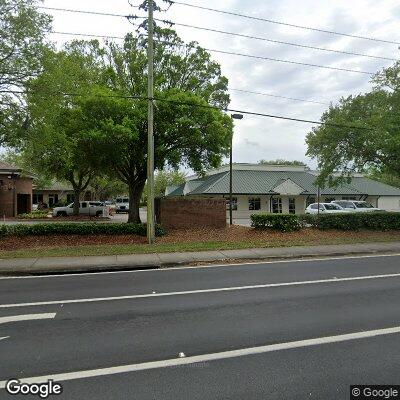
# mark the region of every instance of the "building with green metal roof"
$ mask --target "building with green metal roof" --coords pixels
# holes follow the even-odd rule
[[[295,166],[244,164],[233,164],[233,198],[234,218],[249,218],[251,214],[262,212],[285,213],[294,213],[301,214],[309,204],[317,201],[318,188],[315,182],[318,172],[309,170],[306,166]],[[364,200],[379,208],[392,211],[400,211],[400,189],[370,179],[359,174],[355,174],[349,183],[345,183],[337,187],[326,187],[320,189],[320,202],[329,202],[333,200]],[[167,188],[166,197],[188,196],[193,197],[218,197],[229,198],[229,165],[209,171],[202,177],[194,176],[188,177],[186,183],[179,186]]]

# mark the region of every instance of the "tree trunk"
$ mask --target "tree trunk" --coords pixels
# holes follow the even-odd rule
[[[79,189],[74,188],[74,196],[73,211],[73,215],[79,215],[80,201],[81,190]]]
[[[144,182],[143,184],[135,185],[129,185],[129,206],[128,223],[141,223],[139,209],[140,205],[140,201],[144,186]]]

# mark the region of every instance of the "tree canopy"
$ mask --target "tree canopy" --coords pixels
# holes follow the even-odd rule
[[[276,159],[274,160],[265,160],[263,159],[259,161],[258,164],[265,165],[278,165],[297,166],[305,166],[305,163],[301,161],[295,160]]]
[[[139,205],[147,175],[147,56],[146,41],[139,35],[128,34],[121,45],[111,41],[102,46],[96,41],[74,41],[58,52],[48,50],[45,55],[43,72],[28,83],[29,92],[28,101],[32,122],[25,143],[25,151],[37,169],[51,173],[57,179],[70,182],[76,191],[75,198],[87,187],[95,174],[118,179],[127,186],[130,198],[129,222],[140,222]],[[154,121],[155,169],[160,171],[166,168],[177,169],[184,164],[197,172],[220,165],[223,156],[228,152],[232,129],[232,119],[220,110],[228,106],[227,80],[221,73],[220,66],[212,60],[209,54],[196,43],[184,44],[173,30],[156,28],[155,37],[154,60],[155,116]]]
[[[91,128],[90,123],[80,108],[83,99],[102,78],[103,69],[96,64],[95,55],[101,51],[96,41],[93,42],[74,42],[59,52],[48,50],[43,59],[43,72],[28,82],[29,94],[27,98],[31,122],[23,141],[22,149],[25,157],[30,163],[34,169],[51,178],[69,182],[73,187],[75,194],[75,213],[78,212],[80,195],[89,185],[97,170],[94,157],[89,158],[85,152],[84,143]]]
[[[321,120],[325,124],[315,128],[309,133],[306,140],[308,147],[307,155],[317,159],[319,168],[321,172],[319,179],[320,184],[326,183],[335,184],[349,176],[355,171],[360,172],[371,170],[390,176],[399,177],[400,173],[400,62],[396,62],[393,66],[382,70],[373,77],[372,82],[374,86],[372,91],[364,94],[352,95],[342,99],[323,113]],[[340,171],[342,175],[338,178],[332,178],[334,171]]]
[[[0,0],[0,122],[0,144],[4,143],[14,144],[29,122],[24,107],[24,94],[10,93],[6,91],[20,91],[25,89],[25,85],[28,80],[40,73],[42,65],[42,55],[46,48],[45,35],[50,29],[51,18],[37,11],[38,0]]]
[[[176,168],[182,165],[188,166],[197,172],[220,165],[223,155],[228,152],[232,128],[232,119],[219,109],[228,106],[227,79],[221,75],[220,66],[211,60],[210,55],[195,43],[186,46],[172,30],[158,30],[155,48],[155,108],[154,129],[155,151],[155,169]],[[147,175],[147,67],[146,44],[141,38],[127,35],[122,46],[110,42],[96,58],[99,63],[106,59],[102,86],[81,99],[80,107],[86,121],[91,123],[85,154],[96,154],[95,161],[101,163],[103,171],[112,174],[129,186],[130,208],[129,222],[139,222],[139,205]]]

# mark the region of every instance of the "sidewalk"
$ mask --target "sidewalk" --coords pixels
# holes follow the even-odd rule
[[[260,248],[236,250],[206,251],[199,252],[143,254],[108,256],[74,257],[61,257],[6,259],[0,259],[0,275],[27,275],[61,273],[71,273],[126,270],[133,269],[154,269],[215,262],[225,263],[226,262],[275,260],[308,257],[342,256],[347,255],[400,253],[400,242],[389,242],[387,243],[374,243],[343,245],[301,246],[269,248]]]

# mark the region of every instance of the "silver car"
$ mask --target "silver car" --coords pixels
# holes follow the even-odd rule
[[[341,213],[346,212],[343,208],[336,204],[330,203],[312,203],[305,209],[305,213],[308,214],[318,214],[318,207],[320,213]]]

